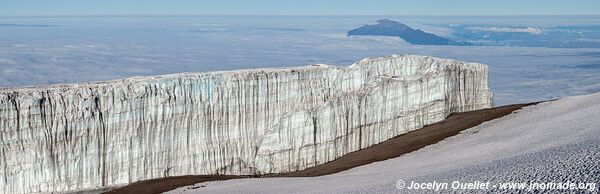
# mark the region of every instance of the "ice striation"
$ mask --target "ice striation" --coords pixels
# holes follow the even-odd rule
[[[381,142],[393,137],[441,120],[452,113],[492,107],[492,96],[488,87],[488,70],[486,65],[424,56],[404,55],[394,55],[386,57],[364,59],[348,67],[317,65],[293,68],[244,70],[225,72],[187,73],[153,77],[130,78],[103,82],[0,89],[0,193],[18,193],[68,191],[120,185],[146,179],[183,175],[214,174],[260,174],[296,171],[331,161],[343,155]]]

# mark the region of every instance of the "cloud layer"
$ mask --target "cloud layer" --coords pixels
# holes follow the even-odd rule
[[[482,28],[481,30],[485,31],[498,32],[502,32],[521,33],[540,34],[544,33],[543,32],[543,30],[538,28],[533,27],[521,28],[517,28],[499,27],[493,27],[489,28]]]
[[[0,32],[0,87],[8,87],[75,82],[85,82],[138,76],[155,75],[183,72],[211,71],[271,67],[299,66],[319,63],[347,65],[366,57],[400,54],[421,54],[490,64],[490,85],[494,93],[496,105],[554,98],[600,91],[600,85],[596,76],[600,74],[600,68],[588,68],[600,63],[600,49],[535,48],[513,47],[478,47],[422,46],[410,45],[398,38],[382,37],[345,37],[345,31],[380,18],[372,17],[310,17],[306,18],[290,17],[269,18],[253,17],[171,17],[155,18],[149,17],[91,18],[26,18],[0,19],[0,23],[50,25],[54,27],[37,28],[13,26],[4,26]],[[427,18],[390,18],[411,24],[433,21]],[[457,21],[448,21],[440,19],[440,23],[474,22],[478,19],[467,20],[463,18]]]

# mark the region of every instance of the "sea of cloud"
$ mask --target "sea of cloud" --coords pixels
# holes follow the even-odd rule
[[[508,26],[520,25],[546,29],[553,23],[563,26],[600,26],[600,21],[597,17],[572,19],[549,17],[545,19],[518,18],[410,17],[362,16],[358,17],[299,17],[291,16],[271,17],[255,16],[249,17],[239,16],[147,17],[42,17],[0,18],[0,87],[14,87],[47,84],[96,81],[129,77],[166,74],[182,72],[198,72],[255,68],[299,66],[320,63],[336,65],[347,65],[366,57],[400,54],[414,54],[453,58],[461,60],[486,63],[490,66],[490,85],[495,95],[496,105],[557,98],[600,91],[600,48],[566,48],[487,46],[425,46],[411,45],[397,37],[346,37],[346,31],[382,18],[390,18],[428,31],[451,35],[454,29],[446,27],[456,25],[483,26],[488,29],[522,29]]]

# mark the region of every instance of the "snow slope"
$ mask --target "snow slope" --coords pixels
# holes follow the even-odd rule
[[[600,179],[600,122],[600,93],[590,95],[571,97],[527,107],[508,116],[487,122],[465,131],[458,135],[404,156],[355,168],[347,171],[322,177],[246,179],[201,183],[197,184],[194,190],[190,186],[171,191],[171,193],[194,193],[198,192],[219,193],[399,193],[412,192],[416,190],[398,190],[395,185],[398,180],[403,180],[406,185],[412,181],[419,183],[436,182],[446,182],[450,184],[454,181],[468,182],[477,181],[490,181],[489,191],[509,193],[528,190],[505,189],[493,188],[494,185],[500,187],[503,183],[518,182],[551,182],[560,183],[568,181],[578,183],[589,183],[584,190],[572,190],[568,192],[598,192],[597,184]],[[561,190],[550,190],[550,192],[566,192]],[[483,192],[480,190],[469,190],[473,192]],[[420,191],[428,193],[432,190]],[[454,190],[440,190],[450,192]]]

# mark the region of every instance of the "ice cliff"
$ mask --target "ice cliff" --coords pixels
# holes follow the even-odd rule
[[[188,73],[154,77],[133,78],[94,83],[55,85],[24,88],[0,88],[0,193],[64,191],[119,185],[141,180],[181,175],[210,174],[254,174],[277,173],[299,170],[328,162],[346,154],[443,119],[451,113],[491,107],[492,97],[488,87],[488,70],[486,65],[422,56],[395,55],[387,57],[364,59],[348,67],[317,65],[296,68],[243,70],[226,72]]]

